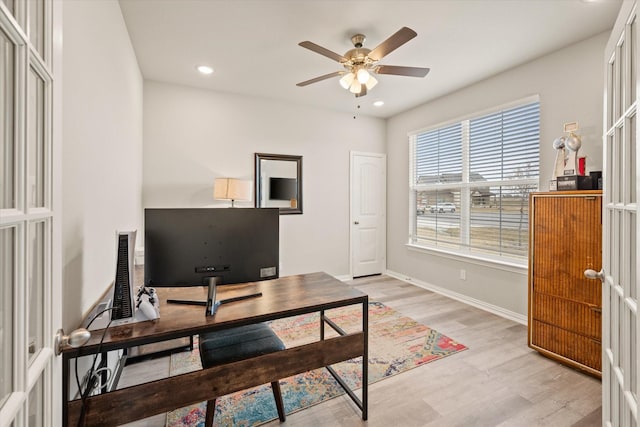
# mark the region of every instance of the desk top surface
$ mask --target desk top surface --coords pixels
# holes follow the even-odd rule
[[[156,288],[160,301],[160,319],[132,323],[108,328],[104,336],[102,350],[106,351],[194,335],[204,331],[223,329],[282,318],[342,306],[366,302],[368,298],[366,294],[346,285],[328,274],[320,272],[283,277],[272,280],[220,286],[217,293],[217,300],[260,292],[263,296],[221,305],[214,316],[205,316],[205,307],[176,304],[167,304],[167,299],[206,300],[207,287]],[[72,357],[95,353],[105,330],[94,330],[89,342],[80,348],[65,347],[62,352]]]

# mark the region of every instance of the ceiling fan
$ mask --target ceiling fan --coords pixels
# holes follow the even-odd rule
[[[354,48],[341,55],[309,41],[304,41],[298,44],[303,47],[327,57],[340,63],[346,69],[317,77],[297,84],[297,86],[301,87],[334,77],[341,76],[340,84],[343,88],[347,89],[357,97],[363,96],[376,85],[377,81],[372,74],[383,74],[416,77],[424,77],[431,70],[427,68],[386,65],[377,64],[382,58],[417,36],[416,32],[407,27],[403,27],[372,50],[363,47],[366,37],[362,34],[357,34],[351,37]]]

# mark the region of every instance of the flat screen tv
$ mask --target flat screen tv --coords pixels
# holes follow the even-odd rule
[[[147,208],[145,212],[145,245],[144,282],[146,286],[158,287],[169,286],[206,286],[210,277],[218,277],[218,283],[222,285],[277,278],[279,273],[279,208]]]
[[[294,178],[276,178],[272,177],[269,181],[269,199],[274,200],[288,200],[297,199],[297,180]]]

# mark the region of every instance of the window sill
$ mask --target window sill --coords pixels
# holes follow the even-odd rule
[[[490,268],[497,269],[513,273],[526,275],[528,271],[527,261],[519,262],[515,260],[511,261],[480,256],[475,254],[469,254],[438,248],[434,248],[422,246],[410,243],[404,245],[410,250],[427,254],[482,266]]]

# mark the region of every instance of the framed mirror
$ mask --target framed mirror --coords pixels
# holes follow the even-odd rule
[[[261,208],[272,207],[278,207],[281,214],[302,214],[302,156],[255,153],[255,207]]]

